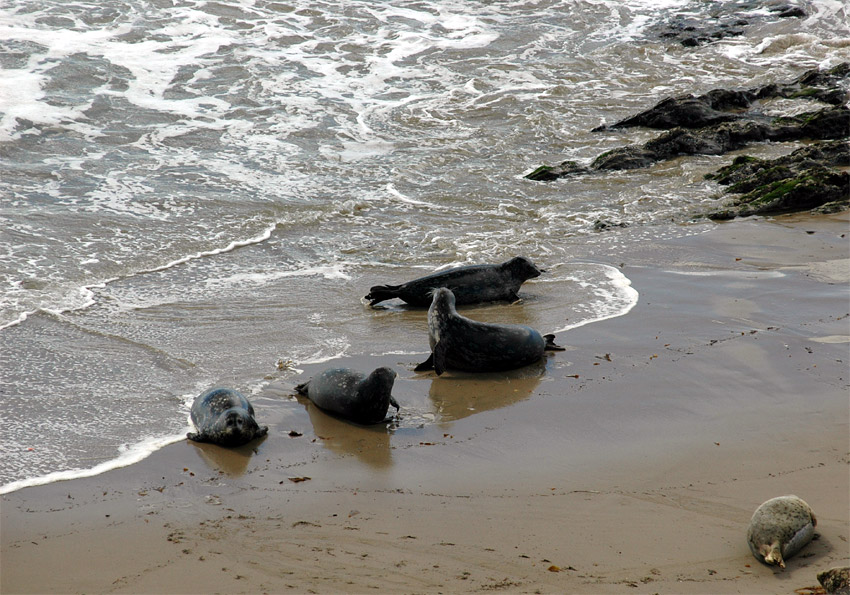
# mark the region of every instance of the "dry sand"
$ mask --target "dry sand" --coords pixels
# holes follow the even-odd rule
[[[437,420],[415,429],[360,428],[338,421],[291,397],[292,384],[271,385],[257,400],[259,419],[270,426],[269,437],[256,446],[232,451],[183,441],[161,450],[141,463],[93,477],[20,490],[2,498],[2,593],[332,593],[450,593],[488,591],[537,593],[789,593],[817,585],[817,571],[849,563],[850,504],[848,368],[850,332],[848,216],[844,215],[730,222],[698,236],[638,246],[618,261],[642,296],[630,314],[569,331],[557,339],[570,350],[551,356],[541,377],[527,371],[486,377],[452,374],[439,378],[410,372],[424,354],[354,358],[345,363],[366,368],[388,363],[400,372],[394,393],[401,403],[427,393]],[[752,511],[766,499],[791,492],[807,500],[818,516],[817,538],[789,562],[785,571],[757,563],[746,546],[745,533]]]

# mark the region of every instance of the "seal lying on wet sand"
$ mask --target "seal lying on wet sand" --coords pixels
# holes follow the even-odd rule
[[[515,301],[519,299],[517,293],[522,283],[529,279],[537,277],[542,273],[529,259],[519,256],[497,265],[472,265],[458,267],[439,272],[398,285],[381,285],[372,287],[369,294],[365,296],[372,306],[389,299],[398,298],[413,306],[428,306],[431,302],[431,292],[438,287],[445,287],[453,291],[457,304],[468,304],[492,301]]]
[[[269,427],[260,427],[255,420],[253,407],[245,397],[237,391],[225,388],[214,388],[198,396],[193,403],[191,410],[191,420],[199,431],[195,433],[188,433],[186,437],[193,441],[214,443],[223,446],[239,446],[259,437],[266,436]]]
[[[418,365],[414,370],[419,371],[434,369],[438,375],[449,369],[472,372],[488,372],[509,370],[525,366],[540,360],[546,350],[559,351],[564,349],[554,343],[554,335],[541,336],[539,332],[527,326],[484,323],[469,319],[458,314],[455,308],[455,298],[451,289],[439,288],[433,292],[433,300],[428,312],[429,341],[432,353],[426,361]]]
[[[817,522],[811,507],[803,500],[793,495],[787,495],[768,500],[757,508],[750,522],[747,535],[748,544],[753,555],[759,560],[769,565],[778,565],[785,569],[785,561],[796,553],[812,540]]]
[[[348,368],[334,368],[325,370],[308,381],[295,387],[296,392],[308,398],[320,408],[360,424],[370,424],[379,423],[387,419],[387,412],[390,405],[400,410],[399,405],[391,393],[396,374],[392,369],[381,366],[368,375]]]

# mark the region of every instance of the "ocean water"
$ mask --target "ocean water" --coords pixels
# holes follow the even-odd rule
[[[295,375],[299,365],[345,356],[428,352],[425,320],[400,326],[400,304],[373,311],[360,300],[372,284],[400,282],[451,265],[501,261],[522,253],[548,272],[522,289],[533,310],[504,307],[496,315],[552,332],[624,314],[636,303],[638,291],[616,264],[629,245],[703,230],[689,221],[699,208],[717,199],[702,175],[729,161],[729,157],[698,157],[663,163],[643,170],[536,183],[522,177],[537,166],[572,159],[586,163],[605,150],[653,137],[645,130],[590,133],[592,128],[647,108],[667,95],[790,80],[808,69],[850,60],[850,16],[842,0],[797,2],[809,16],[779,20],[766,3],[675,0],[356,1],[184,0],[0,0],[0,415],[0,492],[126,465],[186,435],[191,399],[211,385],[226,384],[251,395]],[[741,36],[690,49],[657,35],[658,26],[677,16],[708,20],[719,10],[738,13],[752,21]],[[594,232],[595,221],[627,222],[630,226]],[[786,153],[792,145],[751,148],[749,152]]]

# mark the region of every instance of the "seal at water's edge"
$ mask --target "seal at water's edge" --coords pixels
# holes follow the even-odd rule
[[[429,342],[432,353],[426,361],[418,365],[414,370],[419,371],[434,369],[438,376],[449,369],[471,372],[489,372],[509,370],[525,366],[540,360],[546,350],[561,351],[565,349],[554,343],[554,335],[541,336],[539,332],[527,326],[485,323],[472,320],[458,314],[455,308],[455,298],[451,289],[439,288],[433,291],[432,303],[428,312]]]
[[[520,287],[526,280],[540,276],[542,272],[527,258],[519,256],[500,264],[492,265],[470,265],[458,267],[439,272],[398,285],[381,285],[372,287],[365,299],[370,300],[370,307],[383,301],[398,298],[411,305],[424,307],[430,305],[432,291],[439,287],[445,287],[453,291],[457,304],[469,304],[493,301],[515,301],[519,298],[517,294]]]
[[[785,560],[794,555],[812,540],[817,522],[811,507],[799,497],[792,495],[787,495],[770,499],[759,506],[753,514],[748,528],[747,539],[750,550],[757,559],[769,565],[778,565],[785,569]]]
[[[188,433],[187,438],[194,441],[212,443],[223,446],[239,446],[267,434],[268,427],[260,427],[255,420],[253,406],[240,392],[226,388],[213,388],[201,394],[195,399],[191,408],[191,419],[198,431],[194,433]]]
[[[387,412],[390,405],[399,410],[400,406],[391,393],[397,373],[388,367],[379,367],[368,375],[348,368],[332,368],[323,371],[306,382],[295,387],[296,392],[308,398],[317,406],[322,409],[354,422],[365,425],[379,423],[387,420]]]

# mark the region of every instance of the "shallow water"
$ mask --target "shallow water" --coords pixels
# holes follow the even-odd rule
[[[628,312],[639,292],[617,268],[618,257],[636,244],[701,231],[690,219],[717,191],[702,175],[731,160],[729,156],[680,159],[643,169],[536,184],[521,177],[538,165],[572,159],[587,163],[604,150],[654,137],[644,130],[591,133],[592,128],[647,108],[665,95],[790,80],[807,69],[850,60],[850,29],[844,4],[838,1],[802,3],[808,18],[780,19],[743,3],[542,0],[497,3],[426,0],[401,2],[108,1],[40,1],[0,3],[0,408],[4,422],[0,484],[8,489],[125,464],[185,435],[190,400],[211,385],[224,384],[255,395],[271,382],[287,382],[301,366],[347,355],[428,352],[424,314],[395,305],[372,311],[361,300],[372,284],[400,282],[449,265],[501,261],[521,253],[549,272],[523,286],[524,304],[471,308],[468,315],[559,331]],[[753,19],[743,36],[692,49],[658,38],[652,28],[677,13],[701,18],[723,5]],[[789,152],[791,145],[753,147],[747,152],[767,155]],[[630,224],[597,234],[592,225],[599,219]],[[424,411],[425,421],[452,414],[450,404]]]

